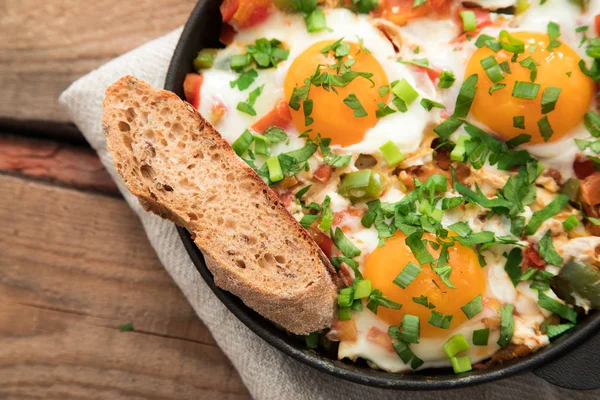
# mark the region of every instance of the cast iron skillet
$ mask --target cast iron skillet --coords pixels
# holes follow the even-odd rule
[[[237,318],[264,340],[284,353],[318,370],[346,380],[374,387],[398,389],[415,389],[420,390],[458,388],[497,380],[528,371],[532,371],[550,383],[563,387],[575,389],[591,389],[600,388],[600,373],[598,367],[600,360],[600,335],[595,335],[600,329],[600,312],[595,312],[582,319],[575,329],[559,338],[543,349],[531,355],[487,368],[456,375],[449,369],[436,369],[415,373],[393,374],[371,369],[364,365],[358,365],[329,358],[314,351],[305,349],[304,341],[282,331],[248,307],[237,297],[215,286],[212,275],[207,268],[202,255],[184,228],[178,228],[183,243],[193,262],[205,281],[217,296]],[[221,0],[200,0],[191,14],[172,58],[164,87],[183,98],[183,83],[186,73],[193,72],[192,62],[200,48],[222,47],[218,41],[221,23],[219,8]]]

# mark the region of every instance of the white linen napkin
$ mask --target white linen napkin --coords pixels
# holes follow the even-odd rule
[[[449,391],[423,392],[396,391],[375,389],[341,380],[317,371],[280,353],[249,330],[220,302],[203,280],[195,268],[186,252],[173,224],[143,210],[135,197],[131,195],[122,183],[106,149],[105,138],[101,130],[102,105],[105,89],[124,75],[130,74],[148,82],[155,87],[163,87],[168,65],[181,32],[181,28],[146,44],[110,62],[76,81],[58,99],[66,108],[71,118],[98,154],[100,159],[115,181],[127,202],[140,217],[150,242],[164,266],[210,331],[218,344],[233,363],[254,399],[326,399],[355,400],[418,399],[519,399],[534,398],[547,400],[554,399],[587,399],[600,396],[600,391],[572,391],[556,387],[530,373],[505,380],[469,388]],[[199,375],[197,379],[211,379]]]

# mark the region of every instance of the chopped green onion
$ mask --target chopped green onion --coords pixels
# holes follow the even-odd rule
[[[473,330],[472,341],[475,346],[487,346],[489,337],[489,328],[485,328],[483,329]]]
[[[513,119],[513,127],[521,129],[525,129],[525,117],[523,116],[514,116]]]
[[[470,360],[468,356],[463,356],[461,357],[453,357],[451,358],[451,362],[454,372],[457,374],[470,371],[472,370],[472,366]]]
[[[570,231],[580,224],[580,221],[574,215],[570,215],[562,224],[565,231]]]
[[[515,81],[514,88],[513,86],[512,96],[517,98],[526,99],[535,99],[540,89],[540,85],[532,83],[520,81]]]
[[[530,56],[526,58],[519,62],[520,65],[530,70],[530,77],[531,83],[535,81],[537,77],[537,67],[540,65]]]
[[[488,91],[489,95],[490,95],[495,92],[506,87],[506,84],[500,83],[499,84],[495,84],[490,87]]]
[[[389,141],[383,145],[379,148],[387,162],[391,167],[396,165],[405,159],[404,155],[400,150],[392,141]]]
[[[550,339],[559,335],[560,335],[565,332],[572,329],[575,325],[570,323],[566,324],[552,325],[546,325],[546,334],[548,337]]]
[[[351,93],[343,100],[343,103],[347,106],[354,111],[353,115],[358,118],[367,116],[368,115],[366,111],[355,94]]]
[[[463,83],[460,89],[455,105],[455,110],[453,116],[459,118],[466,118],[469,112],[476,93],[478,78],[478,74],[471,74]]]
[[[540,290],[538,293],[538,304],[540,307],[559,315],[561,317],[573,323],[576,323],[577,317],[577,312],[572,308],[567,305],[560,302],[550,297]]]
[[[403,100],[406,104],[410,104],[416,100],[419,96],[418,92],[414,89],[406,79],[402,79],[392,86],[392,92],[399,98]]]
[[[440,313],[436,311],[432,311],[429,318],[428,323],[433,326],[443,329],[449,329],[453,316],[451,315],[447,315]]]
[[[506,257],[507,260],[504,268],[512,282],[515,287],[517,286],[522,270],[521,264],[522,260],[522,251],[519,247],[514,247]]]
[[[447,341],[444,346],[444,351],[448,358],[451,358],[455,356],[460,352],[468,350],[470,346],[465,338],[462,334],[456,334]]]
[[[483,58],[480,63],[486,74],[493,83],[497,83],[504,79],[504,75],[495,58],[492,54],[490,56]]]
[[[408,236],[405,240],[406,245],[410,248],[413,254],[417,260],[421,265],[433,262],[434,260],[432,256],[427,249],[421,239],[423,235],[419,232],[415,232]]]
[[[453,150],[451,151],[450,158],[453,161],[463,162],[465,157],[466,152],[466,148],[465,144],[468,140],[470,138],[466,135],[463,135],[459,137]]]
[[[562,209],[569,201],[569,197],[563,194],[559,194],[544,208],[533,213],[532,217],[528,223],[525,228],[525,235],[529,236],[534,234],[542,224],[544,221],[552,217],[562,210]]]
[[[600,115],[593,111],[588,111],[584,116],[584,124],[586,128],[592,136],[596,137],[600,137]]]
[[[403,341],[407,343],[413,343],[418,344],[420,340],[420,330],[419,328],[420,320],[418,316],[411,315],[406,313],[403,318],[402,325],[402,333]]]
[[[279,160],[279,158],[275,156],[276,157],[271,157],[266,160],[266,164],[268,168],[269,172],[269,177],[272,182],[276,182],[282,180],[284,177]]]
[[[444,70],[440,75],[438,85],[436,85],[440,88],[450,88],[454,83],[456,79],[453,73],[454,72],[452,72],[448,70]]]
[[[339,306],[342,307],[349,307],[353,304],[354,298],[354,289],[352,286],[341,289],[338,295],[337,301]]]
[[[509,61],[504,61],[499,64],[501,69],[502,69],[504,73],[509,74],[511,74],[511,70],[510,65],[508,62]]]
[[[393,301],[383,295],[381,291],[377,289],[373,289],[368,299],[367,308],[376,314],[377,312],[378,306],[382,306],[386,308],[397,310],[401,308],[402,304]]]
[[[396,277],[393,281],[393,283],[399,286],[404,289],[414,280],[421,271],[421,267],[412,262],[408,262],[408,263],[403,269]]]
[[[414,0],[412,8],[413,8],[413,9],[418,7],[426,3],[428,1],[426,0]]]
[[[421,295],[418,297],[413,297],[412,299],[415,303],[426,307],[430,309],[432,309],[436,307],[433,303],[429,302],[427,296]]]
[[[363,305],[361,300],[355,300],[351,308],[354,311],[362,311],[363,309]]]
[[[524,53],[524,42],[511,36],[506,30],[502,30],[499,36],[500,40],[500,44],[504,50],[515,55],[515,56],[521,53]]]
[[[469,319],[470,319],[483,310],[482,303],[482,297],[483,296],[479,295],[472,300],[461,307],[461,309],[467,317]]]
[[[348,198],[353,201],[370,198],[378,198],[383,190],[384,186],[383,180],[379,174],[369,169],[351,172],[343,177],[339,186],[338,187],[338,193],[343,196]]]
[[[250,65],[252,61],[252,56],[248,53],[244,53],[246,54],[235,55],[231,56],[230,63],[231,68],[235,70],[244,68],[245,67]]]
[[[325,15],[320,8],[315,8],[307,17],[306,15],[305,21],[308,32],[316,32],[321,31],[327,28],[326,19]]]
[[[194,60],[193,63],[196,70],[211,68],[213,65],[216,57],[217,49],[202,49],[198,54]]]
[[[491,49],[495,52],[498,52],[501,48],[501,47],[500,43],[490,36],[485,34],[480,34],[475,42],[475,47],[480,48],[486,46]]]
[[[359,249],[347,239],[342,230],[338,227],[335,232],[332,236],[332,240],[336,246],[344,256],[351,259],[360,255],[361,253],[360,249]]]
[[[549,264],[555,266],[561,266],[563,262],[562,258],[556,251],[553,244],[551,236],[551,230],[548,230],[539,242],[539,253],[543,260]]]
[[[354,291],[354,299],[360,299],[368,297],[370,294],[372,289],[370,280],[361,280],[356,283]]]
[[[547,48],[548,51],[552,51],[556,48],[560,46],[562,43],[556,39],[560,36],[560,29],[559,25],[554,22],[549,22],[547,26],[547,30],[550,41],[550,42]]]
[[[500,347],[504,348],[511,342],[514,331],[514,323],[513,312],[514,308],[512,304],[504,304],[500,309],[501,322],[500,335],[497,343]]]
[[[255,135],[254,139],[255,141],[255,145],[254,149],[255,153],[261,155],[268,156],[270,155],[269,146],[268,148],[269,143],[266,137],[262,135]]]
[[[474,12],[472,11],[460,11],[460,15],[462,19],[463,23],[463,30],[466,32],[472,31],[476,31],[477,29],[477,25],[476,16]]]
[[[547,116],[543,116],[537,123],[538,127],[540,133],[544,140],[544,142],[546,142],[550,139],[554,132],[550,124]]]
[[[338,319],[342,321],[349,320],[351,320],[351,313],[352,309],[349,307],[340,307],[338,311]]]
[[[295,195],[296,199],[301,199],[307,192],[311,187],[313,185],[308,185],[298,191]]]
[[[254,136],[249,130],[245,130],[240,137],[233,142],[232,147],[236,154],[241,157],[248,149],[254,140]]]
[[[444,121],[432,130],[443,139],[446,139],[460,127],[464,123],[459,117],[451,116]]]
[[[393,345],[394,349],[402,361],[406,364],[412,359],[414,355],[407,344],[405,342],[401,341],[395,341],[397,342],[393,342]]]
[[[442,104],[426,98],[422,98],[420,103],[422,107],[426,109],[427,111],[431,111],[434,107],[435,108],[445,109],[445,106]]]
[[[379,88],[379,91],[380,97],[384,97],[389,91],[390,89],[389,85],[384,85]]]
[[[128,322],[128,323],[123,324],[119,326],[119,331],[122,332],[129,331],[133,331],[134,329],[133,323],[132,322]]]
[[[546,114],[554,110],[558,99],[562,89],[557,87],[552,87],[550,86],[545,88],[544,92],[542,94],[541,104],[542,108],[542,114]]]
[[[319,337],[317,332],[313,332],[308,335],[305,335],[305,339],[306,347],[310,349],[317,349],[318,347],[319,341]]]

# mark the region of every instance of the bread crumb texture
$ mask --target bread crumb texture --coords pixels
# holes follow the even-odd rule
[[[230,146],[210,124],[201,117],[195,109],[172,93],[154,89],[144,82],[127,75],[107,89],[104,103],[103,130],[107,138],[107,145],[119,174],[130,191],[137,196],[144,208],[172,221],[188,230],[203,253],[217,285],[239,296],[248,306],[293,333],[304,334],[330,326],[334,319],[337,290],[332,277],[335,272],[319,248],[287,211],[273,191],[233,151]]]

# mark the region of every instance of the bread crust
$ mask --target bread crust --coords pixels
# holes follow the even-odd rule
[[[107,148],[124,183],[146,209],[187,229],[204,255],[207,266],[212,273],[216,285],[236,295],[254,310],[292,333],[305,334],[331,326],[335,318],[338,277],[334,268],[318,246],[281,203],[278,197],[250,167],[238,157],[227,142],[194,108],[171,92],[153,89],[150,85],[131,76],[125,76],[108,88],[104,102],[102,127],[107,139]]]

